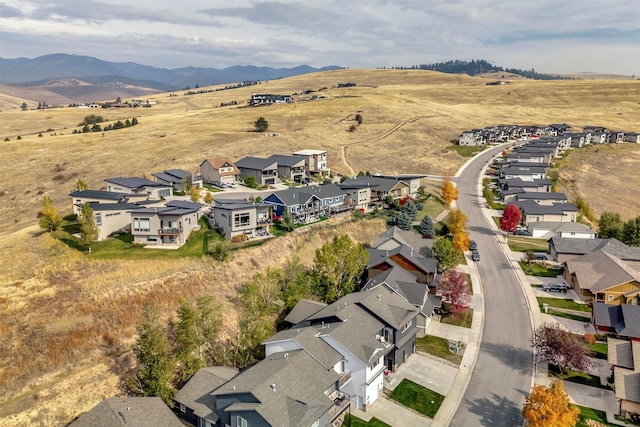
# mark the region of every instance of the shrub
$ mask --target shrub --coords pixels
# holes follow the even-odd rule
[[[217,242],[208,248],[208,254],[213,258],[218,261],[225,261],[228,257],[228,248],[224,242]]]
[[[583,337],[586,343],[589,344],[595,344],[596,342],[596,338],[593,334],[587,333],[585,333]]]

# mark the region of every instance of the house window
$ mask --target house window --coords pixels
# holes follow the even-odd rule
[[[169,189],[165,189],[163,190],[159,190],[158,192],[158,196],[161,198],[166,198],[170,196],[171,194],[171,190]]]
[[[242,213],[234,214],[234,223],[235,227],[245,227],[250,225],[250,213],[246,212],[248,213]]]
[[[380,361],[380,359],[376,359],[371,366],[371,368],[372,370],[379,365]]]
[[[248,421],[240,416],[237,416],[237,420],[236,425],[238,427],[248,427]]]
[[[97,227],[102,225],[102,217],[101,213],[95,213],[95,218]]]
[[[402,333],[404,332],[412,326],[412,320],[409,321],[409,322],[402,327],[400,332]]]
[[[608,296],[608,301],[610,302],[614,301],[614,295],[610,294]]]
[[[142,232],[146,232],[150,231],[150,219],[148,218],[134,218],[133,221],[133,227],[134,231]]]

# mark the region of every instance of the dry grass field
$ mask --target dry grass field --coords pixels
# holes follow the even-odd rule
[[[577,127],[595,124],[623,130],[638,130],[640,81],[542,81],[518,80],[503,86],[486,86],[486,79],[422,71],[380,70],[340,70],[273,81],[250,87],[186,96],[179,92],[148,97],[157,103],[152,108],[87,110],[67,108],[23,112],[18,110],[0,112],[0,140],[4,162],[0,172],[0,257],[3,261],[0,283],[0,425],[60,425],[96,404],[100,399],[121,393],[119,375],[131,365],[130,349],[141,303],[151,300],[171,316],[179,299],[214,293],[223,301],[229,329],[234,327],[235,309],[232,300],[241,284],[268,265],[281,265],[294,251],[309,264],[315,248],[336,233],[347,232],[364,243],[383,230],[384,221],[351,223],[278,238],[260,247],[234,253],[231,260],[221,266],[208,259],[125,261],[102,261],[89,259],[41,232],[36,225],[43,194],[50,195],[62,213],[71,213],[69,196],[78,177],[95,189],[103,188],[105,177],[146,175],[169,168],[183,168],[196,172],[203,159],[224,154],[235,160],[247,155],[265,156],[308,148],[327,149],[331,170],[350,175],[358,172],[452,174],[467,160],[445,147],[465,129],[504,123],[527,124],[565,122]],[[568,189],[584,195],[598,213],[600,204],[591,197],[627,191],[614,179],[621,166],[608,170],[604,165],[590,169],[589,178],[608,173],[608,186],[581,187],[582,171],[579,158],[574,169],[560,170]],[[104,133],[71,135],[85,115],[100,114],[112,121],[138,117],[138,126]],[[245,103],[252,93],[297,93],[324,88],[322,99],[310,100],[312,94],[295,96],[292,104],[250,108]],[[599,154],[610,153],[609,162],[618,161],[637,173],[639,166],[638,151],[629,146],[601,147]],[[253,123],[260,115],[269,120],[271,137],[253,131]],[[627,206],[637,212],[640,201],[631,194]],[[347,131],[360,113],[364,122],[353,132]],[[356,82],[358,87],[336,88],[340,82]],[[240,106],[218,107],[235,100]]]

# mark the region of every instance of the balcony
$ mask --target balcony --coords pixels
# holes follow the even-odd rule
[[[326,412],[330,421],[334,420],[347,409],[350,405],[350,397],[348,394],[336,391],[337,392],[332,393],[329,397],[333,399],[334,403]]]
[[[181,229],[179,228],[161,228],[159,229],[158,230],[158,234],[159,236],[168,235],[180,235],[181,233]]]

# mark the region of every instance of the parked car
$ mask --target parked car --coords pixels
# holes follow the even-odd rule
[[[228,187],[231,188],[236,188],[236,184],[234,183],[228,183]]]
[[[474,250],[478,251],[477,250],[477,244],[474,240],[470,240],[470,244],[469,249],[473,251]]]
[[[535,254],[535,260],[545,261],[549,259],[548,258],[546,254]]]
[[[564,283],[549,283],[544,285],[543,286],[543,290],[547,292],[559,292],[566,293],[568,289],[568,286]]]
[[[478,251],[479,250],[473,250],[472,253],[472,260],[478,262],[476,261],[480,261],[480,255]]]
[[[530,233],[525,229],[518,229],[514,230],[514,232],[515,235],[524,236],[530,236]]]

